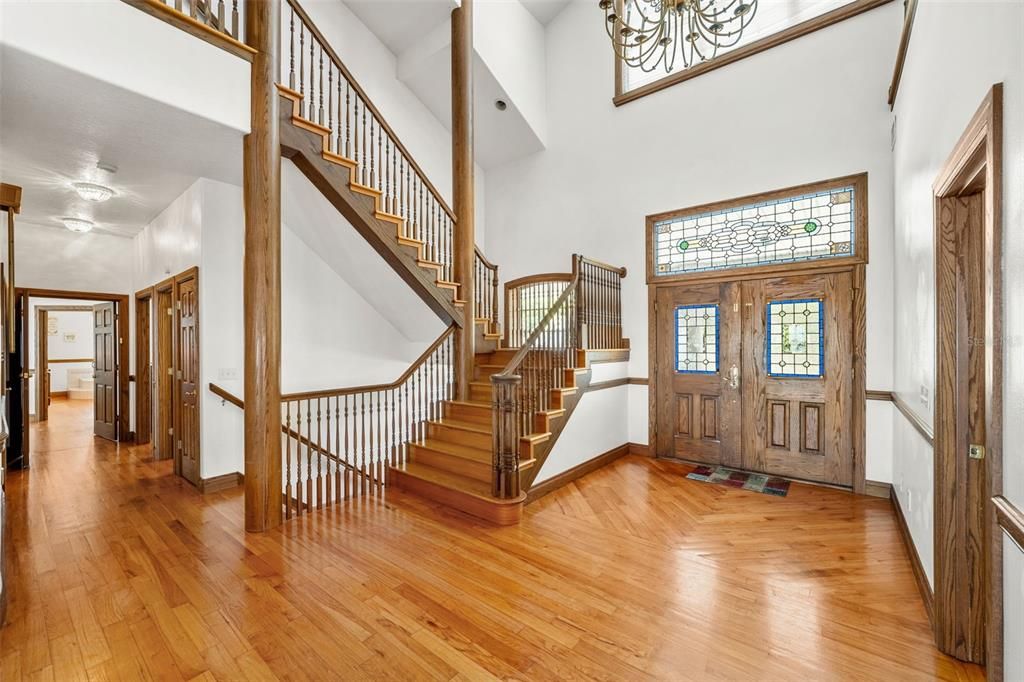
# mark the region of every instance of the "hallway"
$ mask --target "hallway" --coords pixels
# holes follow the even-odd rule
[[[786,499],[686,480],[683,465],[628,456],[529,506],[521,526],[493,528],[394,491],[384,502],[367,497],[292,521],[263,536],[243,533],[241,488],[204,496],[171,473],[171,461],[152,462],[149,447],[127,447],[92,438],[90,416],[70,402],[58,402],[53,422],[33,425],[33,469],[11,474],[8,482],[11,544],[8,622],[0,633],[1,679],[482,679],[515,677],[530,679],[982,679],[981,671],[937,654],[890,505],[882,500],[797,484]]]

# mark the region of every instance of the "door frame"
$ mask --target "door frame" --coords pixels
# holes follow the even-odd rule
[[[1002,494],[1002,383],[1003,379],[1002,276],[1002,83],[991,87],[939,172],[933,185],[935,258],[936,350],[934,424],[934,541],[935,545],[934,636],[939,649],[960,658],[986,663],[990,679],[999,680],[1003,678],[1002,557],[1001,533],[991,499]],[[940,212],[952,198],[978,193],[985,191],[981,230],[982,284],[984,299],[984,391],[968,392],[967,402],[982,401],[985,407],[985,488],[979,496],[985,512],[982,527],[972,533],[969,506],[956,504],[970,493],[965,443],[957,443],[957,415],[967,407],[957,404],[957,378],[968,358],[957,349],[958,319],[956,315],[957,263],[948,232],[941,227]],[[965,608],[960,604],[971,592],[987,589],[986,615]],[[979,567],[961,554],[978,543],[988,544],[987,567]],[[978,633],[984,633],[985,647],[978,646]],[[959,495],[954,500],[947,492],[953,488]]]
[[[866,340],[867,336],[866,311],[866,266],[868,262],[868,172],[854,174],[650,215],[645,220],[645,238],[648,297],[648,371],[649,380],[648,441],[651,456],[656,456],[655,444],[657,440],[656,364],[658,355],[655,306],[658,288],[692,284],[769,278],[773,276],[853,272],[853,306],[852,403],[853,493],[866,495]],[[855,190],[855,222],[854,226],[855,254],[847,257],[734,268],[664,276],[656,276],[653,250],[654,238],[653,234],[655,222],[688,214],[708,212],[840,187],[851,184]]]
[[[36,421],[39,422],[48,420],[49,392],[50,392],[48,370],[48,313],[46,309],[36,308],[36,325],[37,329],[36,346]]]
[[[135,355],[136,398],[135,403],[136,444],[147,444],[152,440],[153,422],[153,397],[152,374],[153,362],[152,325],[154,292],[151,287],[135,293],[135,334],[133,340]],[[142,329],[146,330],[145,334],[146,344],[140,343],[140,339],[143,335]]]
[[[172,369],[173,373],[172,388],[172,420],[174,431],[174,439],[172,439],[172,447],[174,454],[174,470],[177,475],[182,476],[181,449],[174,446],[174,442],[181,434],[180,420],[182,413],[180,406],[182,402],[179,378],[180,369],[178,363],[180,355],[179,340],[180,325],[179,288],[182,283],[194,280],[196,287],[196,303],[197,311],[195,323],[196,357],[199,365],[197,374],[201,376],[202,360],[200,352],[200,304],[198,296],[199,284],[199,269],[197,265],[173,276],[172,305],[174,313],[172,317]],[[202,456],[201,441],[196,443],[196,479],[194,483],[198,488],[201,484],[201,466]],[[197,399],[197,421],[196,428],[198,432],[201,424],[201,392]]]
[[[129,296],[125,294],[120,294],[20,287],[15,288],[15,299],[24,295],[24,304],[21,313],[21,322],[25,331],[25,343],[27,346],[27,327],[30,315],[30,298],[48,298],[110,302],[115,303],[115,327],[119,341],[117,355],[118,415],[117,442],[129,442],[133,436],[130,429],[129,353],[130,345],[126,338],[128,332]],[[29,463],[26,451],[22,460]]]
[[[173,428],[174,418],[173,406],[174,362],[174,350],[173,315],[169,315],[161,302],[163,298],[167,297],[167,308],[174,309],[174,276],[160,282],[152,287],[152,300],[156,315],[153,357],[156,379],[155,410],[154,429],[155,434],[154,447],[154,454],[157,460],[171,459],[174,454],[173,433],[168,430]],[[163,338],[167,338],[167,349],[163,348]]]

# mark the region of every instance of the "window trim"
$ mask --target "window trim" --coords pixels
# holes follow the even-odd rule
[[[646,216],[645,241],[646,280],[648,284],[659,284],[686,281],[716,281],[755,278],[783,272],[787,274],[808,270],[820,271],[825,268],[835,270],[868,263],[868,173],[862,173],[704,204]],[[654,252],[654,229],[657,222],[695,213],[702,213],[735,208],[751,204],[835,189],[851,185],[854,189],[854,234],[855,254],[845,257],[823,258],[749,266],[742,266],[657,276]]]
[[[615,90],[612,103],[617,107],[748,57],[887,4],[893,0],[854,0],[849,3],[824,14],[817,16],[701,63],[693,67],[669,74],[661,78],[629,91],[624,91],[624,73],[621,62],[613,53]]]

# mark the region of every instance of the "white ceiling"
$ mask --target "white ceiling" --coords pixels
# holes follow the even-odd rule
[[[518,0],[539,22],[545,26],[551,22],[572,0]]]
[[[98,223],[94,231],[132,237],[200,176],[240,185],[242,156],[241,133],[228,128],[5,46],[0,51],[0,134],[0,175],[4,182],[24,187],[21,220],[42,225],[61,226],[61,216],[82,217]],[[71,186],[74,181],[89,181],[114,188],[118,195],[99,205],[80,199]],[[95,167],[99,161],[119,167],[117,173],[112,175]]]

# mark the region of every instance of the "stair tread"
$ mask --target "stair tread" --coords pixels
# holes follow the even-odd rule
[[[413,441],[412,444],[416,446],[469,460],[481,462],[490,462],[492,456],[490,450],[456,443],[437,438],[426,438],[419,441]]]
[[[432,421],[432,423],[460,430],[470,431],[476,433],[490,435],[492,434],[492,426],[461,420],[444,417],[444,418]]]
[[[489,500],[493,500],[491,493],[491,483],[487,481],[482,481],[442,470],[437,468],[412,461],[395,466],[395,469],[446,488],[458,490],[464,493]]]
[[[445,402],[453,405],[462,406],[483,407],[489,410],[491,409],[491,404],[488,402],[467,400],[469,401],[453,400],[449,400]]]

